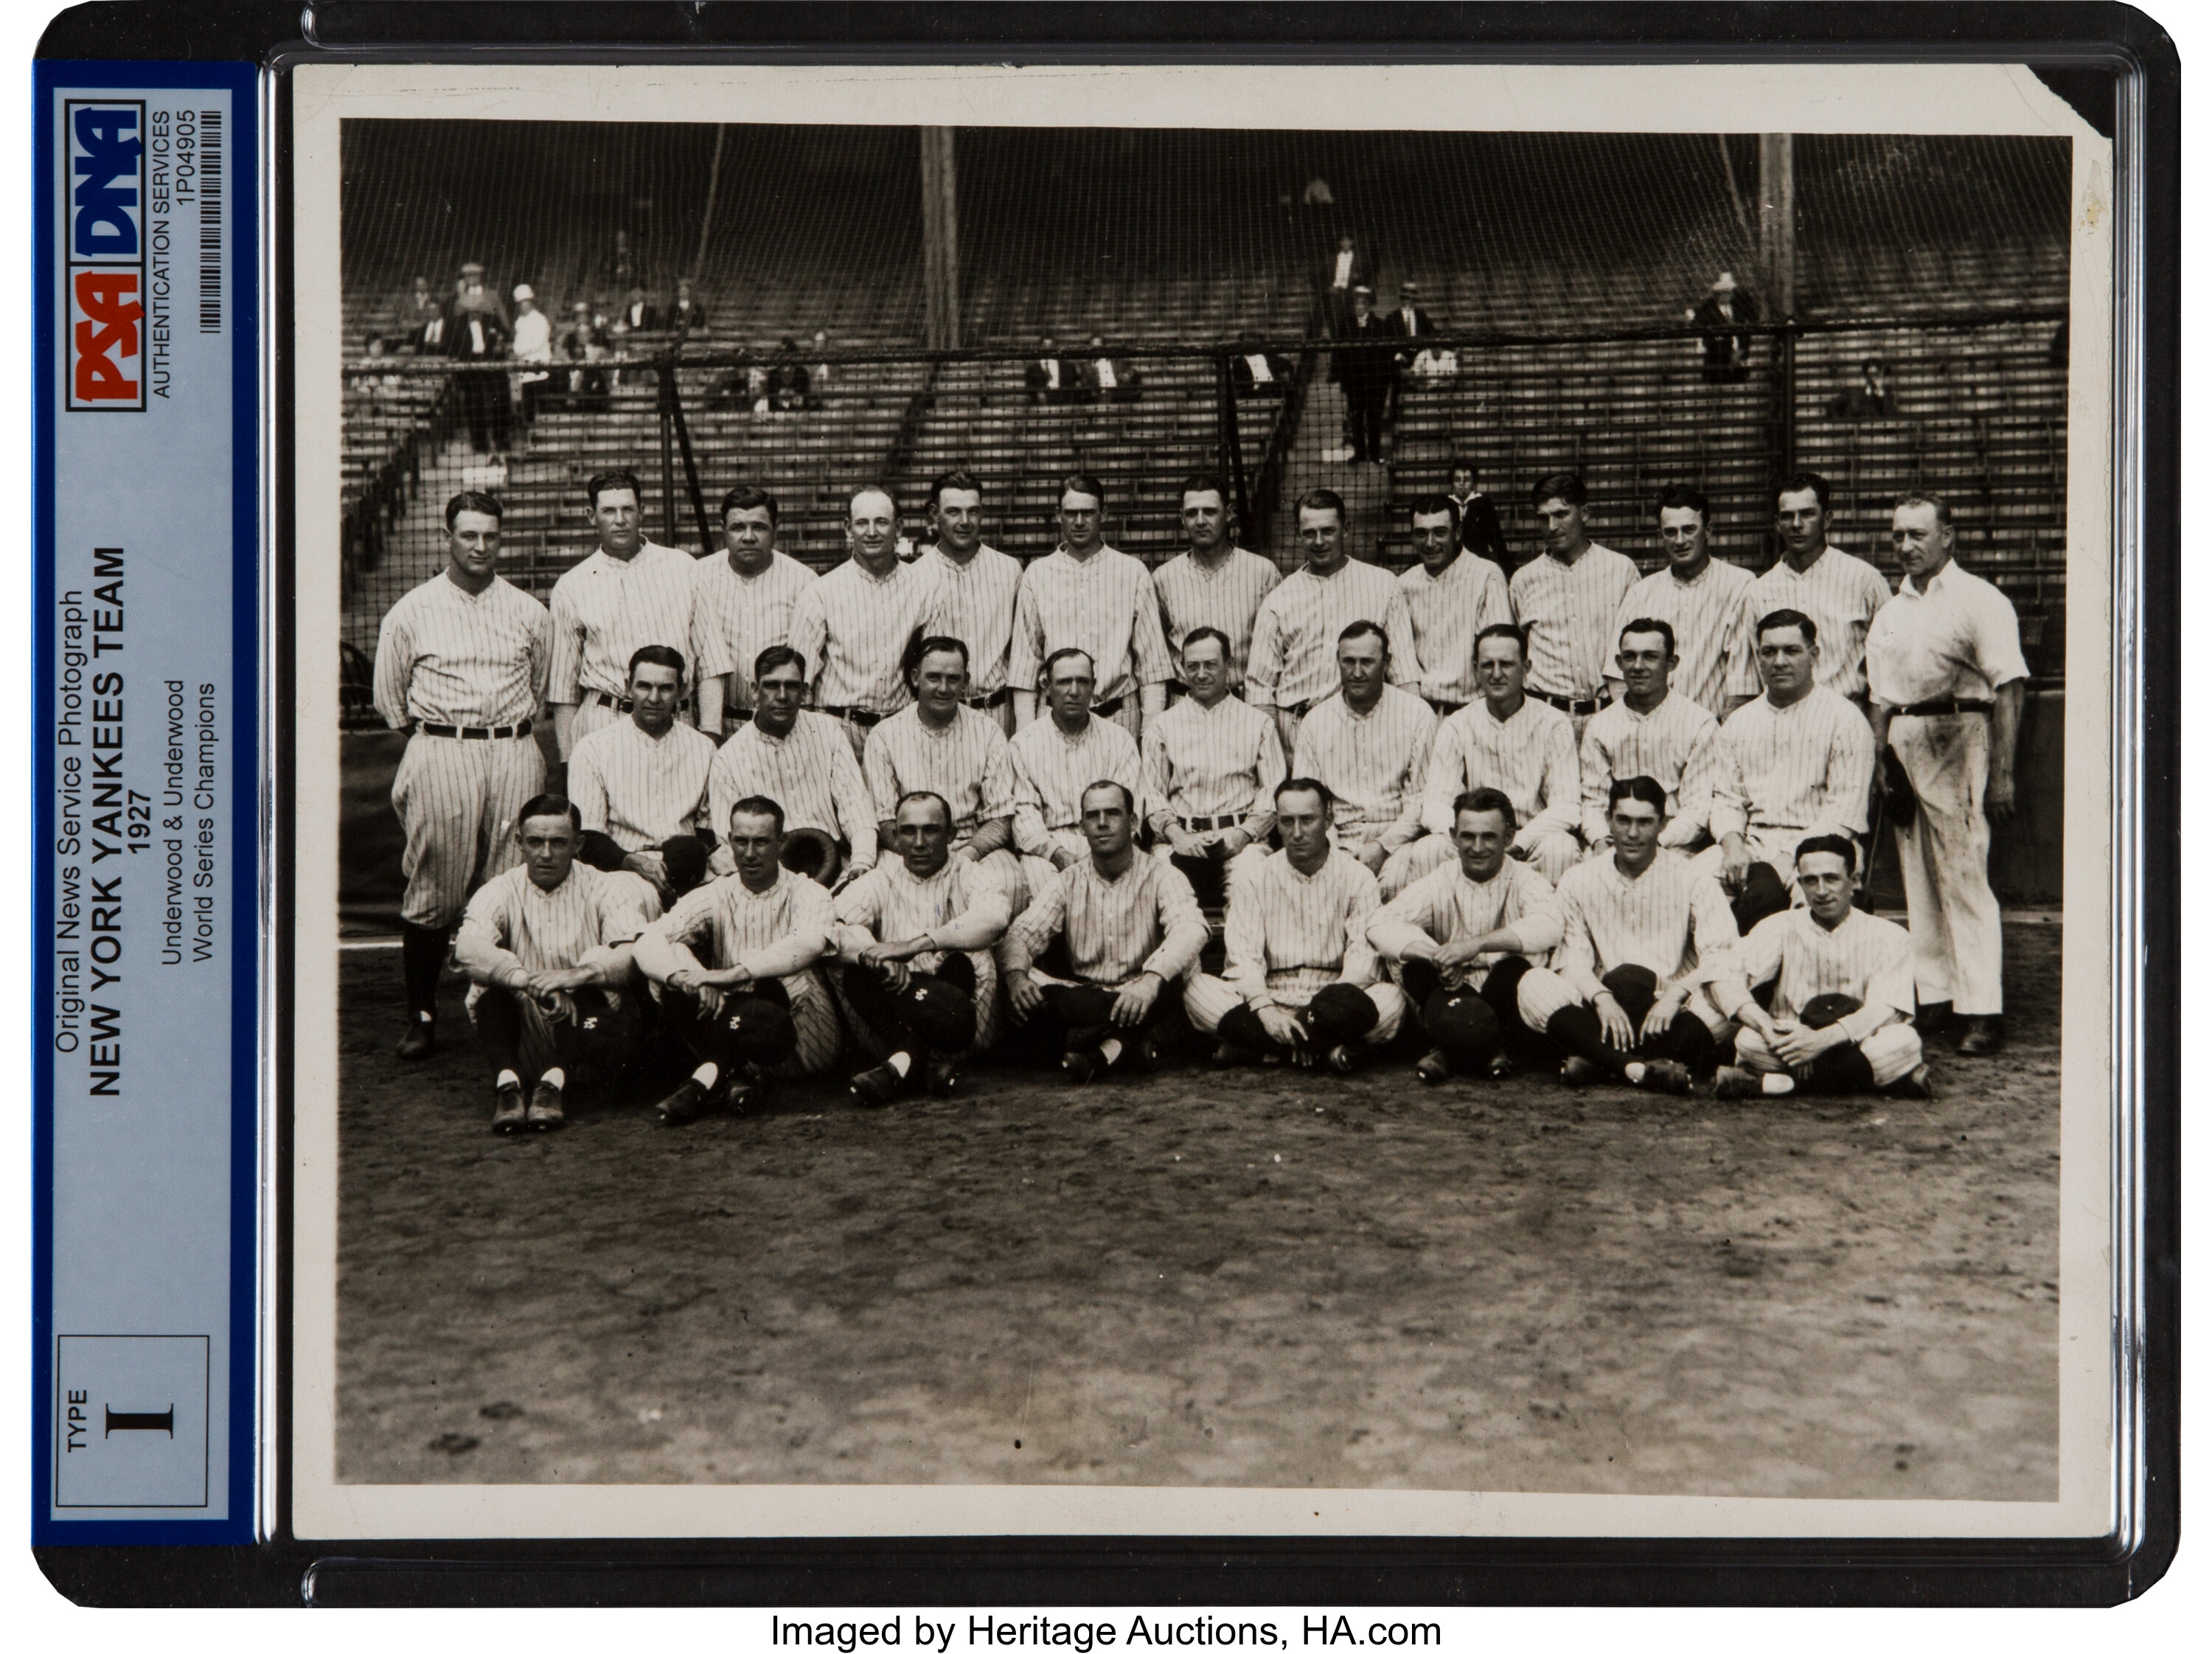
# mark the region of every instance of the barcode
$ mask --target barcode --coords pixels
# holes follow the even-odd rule
[[[201,173],[200,228],[200,331],[204,333],[220,331],[222,325],[222,240],[223,154],[222,115],[220,110],[207,110],[200,112]]]

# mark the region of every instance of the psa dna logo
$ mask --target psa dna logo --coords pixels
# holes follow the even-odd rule
[[[64,214],[67,297],[66,406],[70,410],[143,410],[146,406],[145,331],[147,258],[145,105],[143,100],[69,100],[64,105],[68,170]]]

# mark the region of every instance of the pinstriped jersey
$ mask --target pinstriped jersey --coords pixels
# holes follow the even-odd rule
[[[882,578],[871,575],[857,559],[848,559],[804,590],[793,605],[788,643],[805,660],[817,707],[856,708],[887,716],[913,702],[902,668],[903,652],[916,633],[932,631],[939,593],[934,564],[919,558],[913,565],[896,561]]]
[[[742,965],[755,977],[787,976],[805,970],[834,946],[836,921],[830,894],[811,879],[778,868],[776,881],[765,891],[755,893],[735,874],[711,880],[692,890],[639,939],[635,952],[640,970],[654,981],[664,981],[676,969],[702,964],[718,971]]]
[[[1912,1016],[1917,1007],[1911,935],[1904,927],[1852,907],[1833,931],[1823,928],[1807,908],[1772,915],[1759,922],[1728,952],[1708,964],[1708,979],[1741,973],[1751,988],[1774,979],[1778,984],[1769,1013],[1778,1020],[1795,1019],[1813,999],[1826,994],[1844,994],[1861,1002],[1862,1013],[1850,1019],[1869,1031],[1882,1008]],[[1722,1003],[1721,1008],[1733,1013],[1737,1006]]]
[[[1145,563],[1109,546],[1103,546],[1081,561],[1062,548],[1031,562],[1024,569],[1017,599],[1007,681],[1018,690],[1034,690],[1042,662],[1062,648],[1082,648],[1095,662],[1097,700],[1109,702],[1172,677],[1159,614],[1158,593]]]
[[[1816,684],[1796,703],[1781,708],[1766,695],[1743,705],[1722,725],[1714,743],[1715,775],[1711,830],[1717,840],[1749,828],[1768,831],[1796,830],[1802,837],[1821,833],[1863,834],[1867,828],[1867,802],[1875,756],[1873,733],[1866,719],[1852,703]]]
[[[1626,964],[1651,970],[1662,988],[1698,974],[1700,961],[1723,955],[1738,939],[1732,910],[1718,883],[1681,858],[1657,854],[1639,877],[1631,878],[1620,870],[1613,854],[1589,858],[1565,872],[1558,888],[1564,933],[1549,967],[1586,1001],[1595,999],[1604,974]]]
[[[627,852],[645,848],[707,824],[708,781],[717,750],[710,738],[678,721],[657,740],[627,717],[580,739],[571,755],[568,780],[568,795],[581,813],[584,830],[605,833]]]
[[[696,600],[698,572],[692,558],[681,550],[646,541],[626,562],[598,550],[564,573],[554,586],[551,604],[553,647],[548,697],[556,703],[577,704],[585,691],[596,690],[617,696],[626,696],[630,658],[637,648],[655,643],[678,650],[686,662],[684,686],[687,693],[702,680],[731,670],[724,642]]]
[[[1209,710],[1192,696],[1146,724],[1141,744],[1144,780],[1140,803],[1146,820],[1164,812],[1188,819],[1242,813],[1247,819],[1241,824],[1256,838],[1265,836],[1273,824],[1273,790],[1287,774],[1280,739],[1272,717],[1234,696],[1225,696]]]
[[[1431,708],[1416,695],[1386,685],[1374,709],[1363,716],[1340,694],[1316,705],[1302,721],[1291,775],[1321,780],[1336,798],[1333,820],[1341,834],[1361,838],[1372,835],[1388,853],[1419,836],[1421,810],[1437,721]]]
[[[954,814],[954,848],[963,848],[983,823],[1012,816],[1014,806],[1013,777],[1007,739],[996,720],[964,706],[956,707],[954,718],[940,730],[927,724],[916,705],[877,725],[869,733],[862,766],[879,824],[895,819],[898,800],[910,791],[934,792],[945,800]]]
[[[1016,602],[1023,566],[1015,559],[984,544],[964,564],[934,546],[922,558],[934,564],[941,588],[939,610],[930,630],[961,640],[969,649],[970,695],[986,696],[1006,686]]]
[[[1294,708],[1328,695],[1339,684],[1334,651],[1341,631],[1357,620],[1366,620],[1382,627],[1389,642],[1389,680],[1401,683],[1414,676],[1418,654],[1399,582],[1385,569],[1349,557],[1332,575],[1322,577],[1304,565],[1281,581],[1262,602],[1255,619],[1248,670],[1249,697],[1255,706]]]
[[[849,844],[851,865],[864,868],[875,861],[878,848],[876,812],[842,727],[827,715],[800,710],[790,734],[779,739],[756,721],[741,724],[716,752],[708,770],[709,821],[719,838],[727,836],[730,808],[743,797],[761,796],[776,801],[785,810],[787,831],[811,827]]]
[[[1819,654],[1816,683],[1850,699],[1867,696],[1866,642],[1871,622],[1892,594],[1887,578],[1873,564],[1830,544],[1802,575],[1784,557],[1756,579],[1747,601],[1753,630],[1762,616],[1780,609],[1795,609],[1814,621]]]
[[[1622,599],[1638,580],[1637,567],[1630,559],[1593,541],[1571,566],[1547,551],[1516,570],[1508,583],[1516,620],[1528,635],[1527,686],[1531,690],[1580,700],[1595,698],[1602,688],[1606,669],[1616,650],[1617,635],[1610,627]]]
[[[651,904],[658,905],[650,886],[633,873],[603,872],[577,860],[561,884],[548,892],[532,881],[527,865],[519,865],[485,883],[470,899],[456,941],[456,958],[473,981],[518,988],[527,973],[598,964],[606,984],[617,986],[630,967],[629,947],[646,927]]]
[[[373,683],[374,704],[390,727],[401,729],[422,721],[482,728],[515,723],[535,715],[545,695],[551,649],[551,621],[544,605],[496,575],[480,593],[466,593],[444,571],[399,597],[380,623]]]
[[[1516,931],[1524,957],[1539,965],[1559,940],[1564,924],[1558,897],[1539,870],[1525,863],[1506,858],[1498,873],[1485,882],[1471,879],[1455,858],[1410,885],[1371,919],[1367,934],[1380,955],[1395,961],[1425,954],[1425,942],[1444,944],[1473,939],[1510,926]]]
[[[705,623],[719,636],[730,666],[731,680],[726,705],[750,709],[754,704],[752,682],[756,660],[762,651],[787,642],[792,611],[799,595],[818,578],[811,568],[781,552],[772,552],[769,567],[752,577],[739,574],[726,554],[701,560],[696,566],[697,596]]]
[[[1338,981],[1362,988],[1378,979],[1379,962],[1366,932],[1381,903],[1376,878],[1349,854],[1332,851],[1311,876],[1298,872],[1284,852],[1267,855],[1233,891],[1225,918],[1225,980],[1255,1007],[1270,1004],[1302,1007],[1321,988]]]
[[[1695,844],[1709,828],[1717,721],[1699,703],[1672,690],[1649,713],[1638,713],[1620,699],[1594,715],[1584,728],[1579,757],[1583,793],[1583,830],[1592,845],[1611,836],[1607,821],[1609,787],[1615,781],[1648,775],[1666,791],[1668,820],[1659,836],[1662,848]]]
[[[1670,678],[1671,690],[1700,704],[1717,718],[1726,715],[1732,697],[1754,696],[1761,690],[1753,648],[1749,600],[1755,581],[1747,570],[1715,557],[1694,580],[1683,581],[1667,568],[1641,580],[1624,598],[1614,614],[1606,671],[1620,696],[1620,674],[1613,660],[1621,630],[1634,619],[1668,621],[1674,633],[1678,664]]]
[[[1015,848],[1028,855],[1049,855],[1052,833],[1080,826],[1082,793],[1092,783],[1103,781],[1119,781],[1138,800],[1144,796],[1138,743],[1118,723],[1088,715],[1081,734],[1071,739],[1048,715],[1037,719],[1016,733],[1009,745],[1014,803],[1013,825]]]
[[[1408,672],[1403,681],[1425,698],[1463,705],[1480,697],[1472,661],[1474,639],[1482,628],[1514,621],[1506,577],[1493,562],[1463,550],[1437,576],[1418,562],[1398,576],[1418,659],[1418,673]]]
[[[1003,970],[1028,970],[1055,935],[1064,935],[1072,972],[1083,982],[1116,988],[1147,970],[1171,984],[1187,976],[1194,967],[1210,933],[1186,876],[1158,857],[1134,852],[1129,867],[1117,879],[1109,879],[1088,855],[1050,879],[1007,931],[999,955]]]
[[[1189,550],[1176,554],[1152,572],[1162,620],[1173,660],[1179,660],[1183,637],[1201,626],[1221,630],[1230,640],[1231,684],[1237,688],[1245,682],[1255,623],[1261,604],[1282,580],[1282,573],[1272,559],[1235,546],[1218,567],[1210,570]]]
[[[1540,834],[1572,831],[1581,803],[1581,781],[1571,720],[1558,708],[1526,696],[1513,715],[1502,721],[1493,715],[1487,701],[1480,700],[1441,721],[1432,749],[1421,820],[1429,831],[1448,836],[1455,828],[1453,801],[1461,792],[1493,787],[1512,800],[1518,825],[1516,843],[1527,843]]]
[[[916,879],[900,856],[886,855],[872,870],[853,881],[834,897],[839,954],[852,962],[876,941],[896,943],[924,937],[936,946],[909,961],[914,969],[934,972],[950,951],[973,952],[991,948],[1006,932],[1010,903],[997,876],[973,861],[954,856],[928,879]]]

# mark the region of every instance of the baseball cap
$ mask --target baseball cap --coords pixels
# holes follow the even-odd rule
[[[535,295],[533,289],[527,284],[519,284],[513,290],[512,297],[515,301],[534,301]]]

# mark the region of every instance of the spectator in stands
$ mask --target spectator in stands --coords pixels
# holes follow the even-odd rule
[[[620,324],[629,335],[661,331],[663,322],[659,309],[652,303],[647,288],[634,282],[628,289],[626,300],[619,318]]]
[[[483,287],[482,265],[465,265],[447,334],[448,354],[459,361],[479,364],[496,362],[506,356],[510,331],[501,306]],[[475,453],[505,452],[509,446],[511,411],[507,374],[495,368],[472,367],[455,374],[456,392]]]
[[[1126,362],[1117,362],[1105,350],[1102,336],[1093,335],[1089,341],[1089,358],[1085,364],[1085,377],[1091,398],[1127,403],[1137,399],[1141,386],[1141,376]]]
[[[1417,282],[1409,279],[1401,282],[1399,291],[1401,301],[1391,319],[1394,332],[1398,337],[1410,341],[1422,339],[1434,333],[1436,330],[1429,313],[1419,304],[1419,288]],[[1410,353],[1401,352],[1400,366],[1410,365]]]
[[[1352,289],[1353,314],[1342,333],[1343,343],[1332,351],[1331,373],[1344,395],[1346,442],[1352,463],[1384,463],[1382,443],[1387,405],[1396,377],[1388,343],[1393,336],[1391,323],[1374,311],[1372,289],[1363,283]]]
[[[1256,331],[1246,329],[1239,337],[1244,352],[1231,359],[1232,384],[1237,396],[1248,398],[1280,399],[1295,371],[1287,359],[1264,348]]]
[[[1357,250],[1352,235],[1346,234],[1340,236],[1337,249],[1323,267],[1319,283],[1322,319],[1327,332],[1340,336],[1352,314],[1354,289],[1371,278],[1367,262]]]
[[[400,297],[395,307],[387,341],[389,349],[404,353],[443,353],[446,307],[432,292],[427,277],[414,277],[410,290]]]
[[[807,409],[811,388],[809,372],[800,362],[795,341],[787,338],[782,340],[777,358],[770,367],[767,374],[766,394],[770,410],[776,413],[797,413]]]
[[[1308,183],[1303,194],[1303,204],[1309,207],[1334,207],[1336,201],[1332,188],[1326,178],[1316,174]]]
[[[1032,404],[1060,405],[1074,400],[1081,387],[1080,375],[1075,365],[1058,356],[1054,338],[1046,335],[1039,343],[1041,356],[1026,365],[1024,378]]]
[[[817,360],[811,369],[813,386],[817,390],[828,386],[831,379],[831,366],[823,358],[828,351],[830,337],[825,330],[817,329],[813,336],[812,344]]]
[[[503,337],[512,331],[512,322],[505,305],[486,284],[484,265],[472,262],[462,265],[451,313],[456,321],[469,314],[483,314],[495,318]]]
[[[590,365],[603,362],[611,349],[603,318],[596,316],[589,301],[579,299],[571,306],[571,319],[556,343],[560,356],[570,364],[564,379],[569,407],[581,412],[602,412],[609,403],[605,369]]]
[[[709,324],[707,308],[694,297],[692,283],[687,279],[679,279],[676,285],[675,301],[665,319],[666,325],[681,337],[708,330]]]
[[[520,404],[520,422],[526,431],[532,425],[539,408],[552,384],[550,365],[553,360],[550,319],[538,307],[533,288],[521,283],[512,291],[517,308],[510,353],[514,361],[532,365],[515,377]]]
[[[1472,465],[1463,459],[1455,459],[1450,466],[1448,494],[1459,512],[1462,547],[1466,550],[1493,562],[1510,574],[1514,562],[1504,538],[1498,513],[1490,497],[1476,487],[1476,473]]]
[[[1829,404],[1832,416],[1850,420],[1894,417],[1898,411],[1895,398],[1887,384],[1886,366],[1878,360],[1868,360],[1860,365],[1860,383],[1840,392]]]
[[[1759,307],[1750,294],[1740,290],[1731,273],[1721,271],[1707,296],[1687,314],[1691,322],[1705,330],[1705,379],[1711,384],[1741,383],[1747,380],[1753,336],[1747,331],[1730,331],[1759,320]]]
[[[626,290],[644,280],[643,266],[632,252],[627,230],[615,231],[614,246],[602,261],[599,273],[598,285],[602,291]]]

